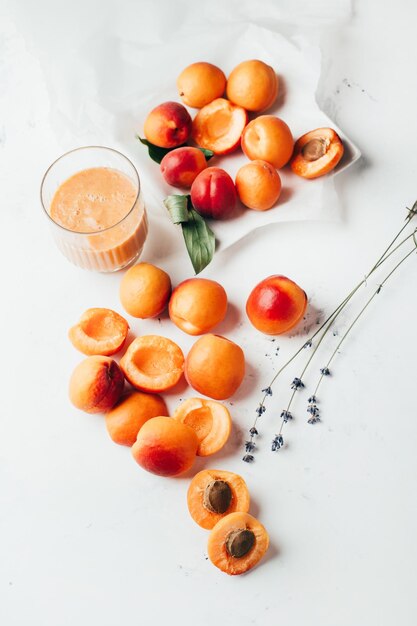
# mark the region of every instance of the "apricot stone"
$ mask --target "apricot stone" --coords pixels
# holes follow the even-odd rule
[[[169,304],[169,315],[174,324],[187,333],[191,335],[197,335],[206,333],[223,320],[227,311],[227,296],[223,287],[217,282],[212,280],[200,278],[192,278],[184,281],[175,288],[172,294]]]
[[[168,303],[171,292],[171,281],[169,275],[161,269],[149,263],[140,263],[128,269],[124,275],[120,285],[120,299],[123,306],[128,313],[134,317],[142,319],[156,317],[164,310]]]
[[[168,152],[163,158],[160,164],[161,172],[166,182],[174,187],[186,188],[190,187],[199,173],[203,171],[207,166],[207,162],[203,153],[200,149],[192,147],[180,147]]]
[[[96,356],[89,356],[76,367],[71,377],[69,387],[69,396],[72,403],[75,407],[88,413],[98,413],[105,412],[112,408],[119,399],[122,393],[124,385],[124,379],[123,374],[116,362],[111,357],[94,355]]]
[[[144,133],[147,140],[154,145],[164,148],[174,148],[179,146],[186,142],[190,135],[192,126],[192,121],[188,112],[184,106],[176,102],[169,101],[161,104],[154,108],[148,115],[145,121],[144,128]]]
[[[145,422],[154,417],[165,415],[168,416],[168,410],[164,401],[161,397],[155,394],[149,394],[137,391],[132,391],[123,395],[118,402],[105,416],[107,430],[112,440],[119,445],[132,446],[136,439],[139,431]]]
[[[191,468],[195,460],[198,446],[198,439],[193,429],[181,422],[168,417],[156,416],[145,423],[140,430],[136,441],[132,447],[132,456],[141,467],[149,472],[162,476],[175,476],[184,472]]]
[[[245,372],[245,360],[243,350],[236,343],[222,336],[211,334],[206,334],[195,342],[187,356],[185,364],[185,376],[190,385],[197,391],[202,394],[217,400],[224,400],[233,395],[239,387],[243,380]]]
[[[197,212],[205,217],[210,217],[214,219],[221,219],[229,217],[235,208],[237,195],[234,183],[231,177],[225,170],[215,167],[208,167],[196,177],[191,188],[191,197],[192,203]]]
[[[272,275],[259,283],[251,292],[246,303],[246,313],[253,326],[265,334],[276,335],[284,333],[296,326],[303,316],[307,305],[307,295],[295,282],[282,275]]]

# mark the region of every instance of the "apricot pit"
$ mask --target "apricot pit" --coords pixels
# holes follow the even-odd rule
[[[226,512],[229,509],[232,498],[232,491],[228,483],[223,480],[215,480],[208,484],[204,492],[203,501],[204,507],[213,513],[222,514]]]

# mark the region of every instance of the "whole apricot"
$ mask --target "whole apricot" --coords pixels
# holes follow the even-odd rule
[[[295,282],[282,275],[273,275],[261,281],[251,292],[246,303],[246,312],[249,319],[255,328],[266,334],[275,335],[285,333],[298,324],[305,312],[307,304],[307,294]]]
[[[223,400],[232,396],[239,387],[243,380],[245,372],[245,360],[243,351],[239,345],[224,337],[212,334],[206,334],[197,340],[193,345],[187,356],[185,364],[185,376],[190,385],[197,391],[202,394],[217,400]]]
[[[177,87],[179,95],[184,103],[188,106],[196,108],[200,108],[223,95],[226,85],[226,77],[220,68],[208,62],[196,62],[186,67],[177,78]]]
[[[122,372],[117,363],[111,357],[94,355],[88,357],[78,364],[71,377],[69,387],[69,396],[72,403],[75,407],[88,413],[98,413],[105,412],[112,408],[119,399],[122,393],[124,385],[124,377]]]
[[[281,179],[275,168],[270,164],[265,161],[259,160],[253,160],[240,168],[237,173],[235,182],[237,191],[239,198],[244,205],[251,209],[262,211],[268,210],[275,204],[279,197],[281,192]]]
[[[236,191],[234,183],[231,177],[225,170],[215,167],[208,167],[197,176],[191,187],[191,200],[194,207],[199,214],[205,217],[210,217],[214,219],[220,219],[227,218],[234,210],[236,203]]]
[[[128,313],[134,317],[145,319],[155,317],[161,314],[166,307],[168,303],[171,292],[171,281],[169,275],[161,269],[149,263],[142,262],[128,269],[122,279],[120,286],[120,299],[123,306]]]
[[[187,333],[191,335],[199,335],[207,332],[223,320],[226,314],[227,308],[227,295],[223,287],[217,282],[212,280],[201,278],[192,278],[184,281],[175,288],[172,294],[169,304],[169,315],[174,324]]]
[[[243,151],[250,160],[260,159],[266,161],[278,169],[284,166],[290,159],[293,151],[294,143],[291,132],[287,124],[280,118],[270,115],[262,115],[251,121],[245,128],[242,135],[241,143]]]
[[[141,467],[149,472],[162,476],[175,476],[184,472],[191,468],[195,460],[198,446],[198,439],[194,430],[185,424],[170,417],[156,416],[145,423],[139,431],[136,442],[132,445],[132,456]]]
[[[227,96],[229,100],[249,111],[262,111],[268,108],[275,102],[278,92],[278,78],[273,68],[262,61],[258,60],[247,60],[236,66],[231,73],[227,81]]]
[[[145,422],[154,417],[168,415],[168,410],[164,401],[161,397],[156,394],[150,394],[137,391],[132,391],[122,395],[118,402],[111,410],[106,413],[105,418],[107,430],[112,440],[119,445],[132,446],[136,439],[139,431]]]
[[[199,173],[203,171],[207,166],[207,161],[202,151],[198,148],[186,146],[174,149],[166,154],[163,158],[160,164],[161,172],[166,182],[174,187],[186,188],[190,187]]]
[[[192,122],[190,115],[184,106],[176,102],[169,101],[161,104],[154,108],[148,115],[145,121],[144,128],[144,133],[147,140],[154,145],[164,148],[174,148],[179,146],[186,142],[191,132]]]

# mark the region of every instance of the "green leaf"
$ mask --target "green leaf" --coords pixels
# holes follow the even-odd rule
[[[200,273],[211,261],[213,257],[215,249],[215,238],[214,234],[205,221],[193,208],[189,208],[189,217],[188,221],[181,224],[184,238],[188,253],[192,263],[194,270],[196,274]]]
[[[162,148],[155,145],[151,143],[147,140],[142,138],[138,135],[135,137],[144,145],[148,147],[148,151],[150,158],[159,164],[162,160],[165,155],[169,152],[176,148]],[[182,145],[178,147],[183,147]]]
[[[214,152],[210,150],[198,147],[198,149],[202,151],[206,159],[206,161],[210,160],[214,155]]]
[[[188,195],[174,195],[176,194],[165,197],[164,204],[168,210],[171,218],[174,224],[180,224],[188,221],[189,217],[188,203],[190,196]]]

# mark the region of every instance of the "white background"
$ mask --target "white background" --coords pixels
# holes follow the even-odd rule
[[[318,2],[314,8],[288,2],[135,3],[75,2],[16,2],[0,4],[2,25],[0,91],[2,326],[0,473],[0,622],[6,626],[115,626],[121,624],[190,624],[349,626],[353,624],[414,626],[417,618],[416,545],[417,508],[415,495],[417,426],[415,380],[417,262],[414,256],[386,285],[334,362],[333,375],[321,388],[322,423],[312,427],[305,424],[305,393],[294,406],[295,419],[284,432],[288,445],[277,456],[268,451],[279,413],[288,398],[288,379],[299,372],[300,364],[281,381],[262,423],[256,462],[249,467],[241,462],[241,443],[263,388],[274,370],[306,337],[279,338],[275,344],[253,331],[242,312],[248,292],[257,281],[274,272],[291,276],[309,293],[311,304],[309,319],[314,324],[316,311],[330,312],[369,268],[405,218],[405,207],[417,200],[416,159],[415,2],[367,0],[353,4]],[[90,95],[64,89],[50,78],[91,41],[93,55],[110,55],[121,34],[146,46],[158,45],[166,38],[185,35],[204,23],[213,25],[226,21],[255,21],[290,36],[297,32],[320,42],[324,61],[316,98],[325,111],[362,150],[363,159],[336,179],[342,210],[340,221],[284,224],[260,230],[218,255],[203,275],[221,280],[232,302],[228,318],[218,330],[239,341],[248,353],[248,376],[231,407],[236,426],[230,445],[209,465],[243,473],[253,497],[252,511],[268,528],[272,545],[263,563],[246,576],[230,578],[215,569],[206,558],[207,533],[191,522],[184,500],[189,477],[169,481],[148,475],[133,463],[129,451],[110,442],[101,417],[85,415],[69,406],[66,383],[79,357],[66,338],[67,330],[88,306],[107,306],[120,311],[117,292],[120,276],[92,274],[73,268],[55,249],[38,201],[39,175],[67,143],[54,134],[54,116]],[[191,274],[180,236],[169,226],[152,229],[143,257],[169,271],[175,284]],[[68,138],[92,131],[94,111],[68,123]],[[176,339],[186,352],[193,341],[162,318],[160,332]],[[134,333],[155,332],[157,322],[131,321]],[[304,381],[313,386],[320,358]],[[338,324],[339,335],[360,302]],[[45,97],[33,87],[44,80]],[[167,399],[173,409],[177,395]],[[193,394],[184,388],[181,397]]]

